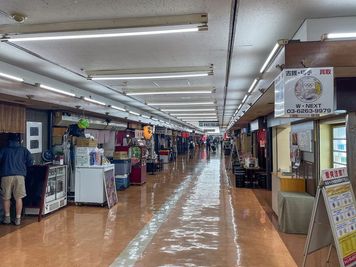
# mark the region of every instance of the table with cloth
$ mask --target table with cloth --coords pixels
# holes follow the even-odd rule
[[[304,192],[278,192],[278,221],[279,227],[281,231],[287,233],[304,234],[308,234],[309,223],[311,218],[314,201],[314,197]]]

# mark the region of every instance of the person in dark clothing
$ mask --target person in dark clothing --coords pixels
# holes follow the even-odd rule
[[[20,134],[9,134],[8,145],[0,150],[0,164],[1,186],[4,207],[5,215],[3,222],[5,224],[11,224],[10,211],[10,205],[11,195],[13,195],[15,199],[16,203],[16,214],[15,225],[21,225],[22,202],[22,198],[26,196],[25,181],[25,177],[27,173],[27,167],[31,166],[33,162],[31,154],[26,148],[21,146],[20,141]]]
[[[194,151],[195,147],[193,141],[190,141],[189,146],[189,158],[193,158],[194,154]]]
[[[207,151],[210,151],[211,145],[211,144],[209,137],[206,141],[207,149]]]

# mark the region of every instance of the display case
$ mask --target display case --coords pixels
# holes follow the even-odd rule
[[[130,184],[139,185],[140,185],[146,182],[147,171],[146,168],[147,154],[147,150],[146,146],[133,146],[130,148],[131,152],[131,169],[130,180]]]
[[[85,167],[77,167],[75,170],[75,203],[85,203],[98,204],[103,206],[107,199],[106,195],[104,182],[106,176],[110,176],[114,177],[114,164],[110,164],[106,165],[101,165]]]
[[[44,215],[56,210],[67,205],[67,165],[36,165],[29,168],[27,177],[26,178],[26,187],[27,195],[24,201],[24,213],[30,215]]]

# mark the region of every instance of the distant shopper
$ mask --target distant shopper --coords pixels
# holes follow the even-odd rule
[[[194,152],[194,145],[193,141],[190,141],[189,146],[189,157],[192,158],[193,158]]]
[[[211,142],[209,138],[206,140],[207,151],[210,151],[211,146]]]
[[[21,139],[20,134],[9,134],[8,143],[7,147],[0,149],[0,165],[1,185],[5,216],[3,220],[4,224],[11,224],[10,211],[10,204],[11,196],[15,197],[16,205],[16,217],[14,221],[15,225],[20,225],[21,221],[22,205],[23,207],[22,198],[26,197],[25,181],[25,177],[27,173],[27,167],[31,166],[33,162],[31,154],[27,149],[21,146]]]

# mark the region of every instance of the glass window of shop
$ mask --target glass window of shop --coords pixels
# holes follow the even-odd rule
[[[332,150],[333,166],[334,168],[341,167],[345,167],[347,164],[346,142],[346,128],[343,124],[342,126],[334,126],[333,128],[332,135],[333,145]]]

